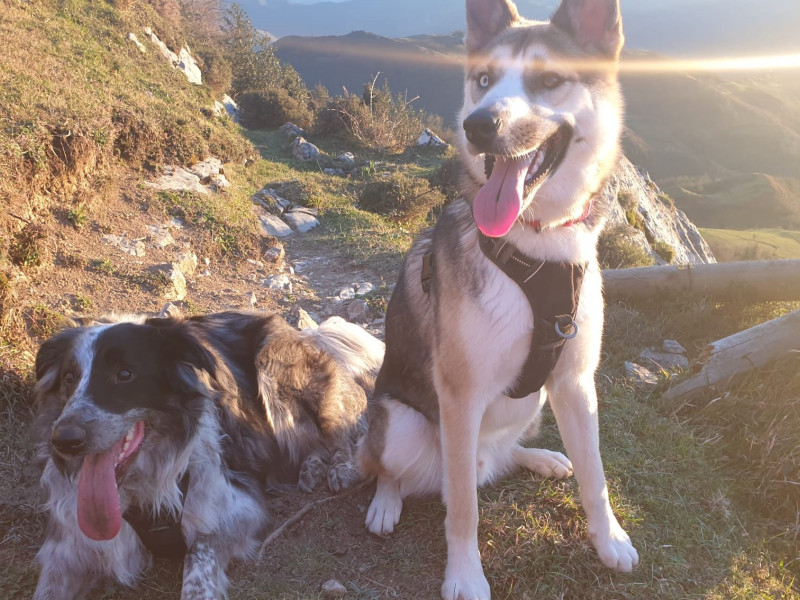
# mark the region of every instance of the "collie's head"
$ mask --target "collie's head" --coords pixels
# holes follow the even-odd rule
[[[159,477],[155,463],[159,456],[178,456],[197,430],[210,393],[207,376],[215,374],[217,359],[185,329],[167,318],[124,322],[103,323],[67,328],[44,343],[37,354],[35,396],[39,413],[34,431],[43,454],[51,457],[60,471],[69,477],[78,476],[78,522],[84,534],[91,539],[106,540],[114,538],[120,530],[122,518],[120,492],[129,480]]]

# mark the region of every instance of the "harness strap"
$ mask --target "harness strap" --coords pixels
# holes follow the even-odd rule
[[[187,548],[181,526],[183,508],[190,480],[188,469],[179,483],[179,488],[182,494],[181,514],[177,515],[170,511],[163,515],[156,515],[152,506],[131,505],[125,512],[123,516],[137,534],[144,545],[153,555],[164,558],[180,559],[186,554]]]
[[[512,398],[521,398],[537,391],[542,387],[558,361],[566,340],[577,336],[578,328],[575,319],[585,266],[568,263],[535,260],[519,252],[517,248],[502,238],[491,238],[479,232],[479,245],[484,254],[518,285],[525,295],[533,312],[534,326],[530,349],[517,384],[505,394]]]

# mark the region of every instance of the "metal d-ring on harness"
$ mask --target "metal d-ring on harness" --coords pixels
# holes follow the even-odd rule
[[[479,233],[479,245],[484,254],[519,286],[530,303],[534,318],[534,326],[530,349],[517,384],[505,394],[512,398],[522,398],[540,389],[557,363],[566,341],[578,336],[578,326],[575,320],[581,286],[585,270],[585,265],[534,260],[519,252],[517,248],[502,238],[491,238]],[[428,293],[433,273],[432,255],[428,253],[423,258],[421,277],[423,290]]]

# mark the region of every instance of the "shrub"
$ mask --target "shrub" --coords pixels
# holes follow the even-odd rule
[[[366,147],[382,152],[399,150],[411,144],[425,127],[423,111],[414,109],[411,105],[412,101],[401,95],[393,96],[385,79],[383,89],[377,89],[375,85],[378,75],[370,83],[366,84],[362,97],[349,94],[332,99],[318,117],[322,122],[320,133],[337,133],[343,129],[355,140]]]
[[[431,187],[427,180],[420,178],[407,176],[400,173],[394,173],[389,179],[370,182],[365,185],[359,196],[359,207],[365,210],[383,215],[401,223],[405,223],[423,220],[434,209],[444,204],[447,200],[440,190]]]
[[[277,127],[289,121],[304,129],[310,127],[313,121],[313,113],[305,101],[292,97],[285,90],[277,89],[272,89],[261,92],[251,92],[240,95],[237,99],[241,113],[242,124],[249,129],[261,129]]]
[[[447,201],[452,201],[458,197],[459,193],[459,181],[461,170],[461,162],[458,155],[454,155],[444,161],[430,179],[431,185],[440,189],[447,199]]]
[[[624,225],[618,225],[605,230],[601,233],[598,244],[598,258],[602,268],[612,269],[645,266],[652,266],[654,262],[653,258],[645,250],[633,243],[630,236],[633,232],[630,228]]]
[[[655,253],[663,259],[667,264],[671,263],[675,255],[675,251],[673,247],[669,244],[665,242],[661,241],[656,241],[651,244],[651,247]]]

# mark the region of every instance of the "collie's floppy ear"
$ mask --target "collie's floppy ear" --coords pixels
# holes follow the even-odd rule
[[[573,37],[582,48],[589,52],[598,53],[613,59],[618,60],[624,41],[622,22],[619,0],[563,0],[561,4],[552,18],[551,23]]]
[[[466,14],[467,26],[466,47],[470,53],[480,50],[493,38],[502,31],[520,20],[516,6],[509,0],[466,0]]]
[[[37,353],[35,361],[35,373],[37,381],[37,386],[49,386],[51,382],[45,381],[48,375],[54,372],[54,367],[59,364],[64,357],[72,347],[76,339],[84,330],[71,322],[67,322],[67,327],[56,334],[44,342],[40,347]]]

